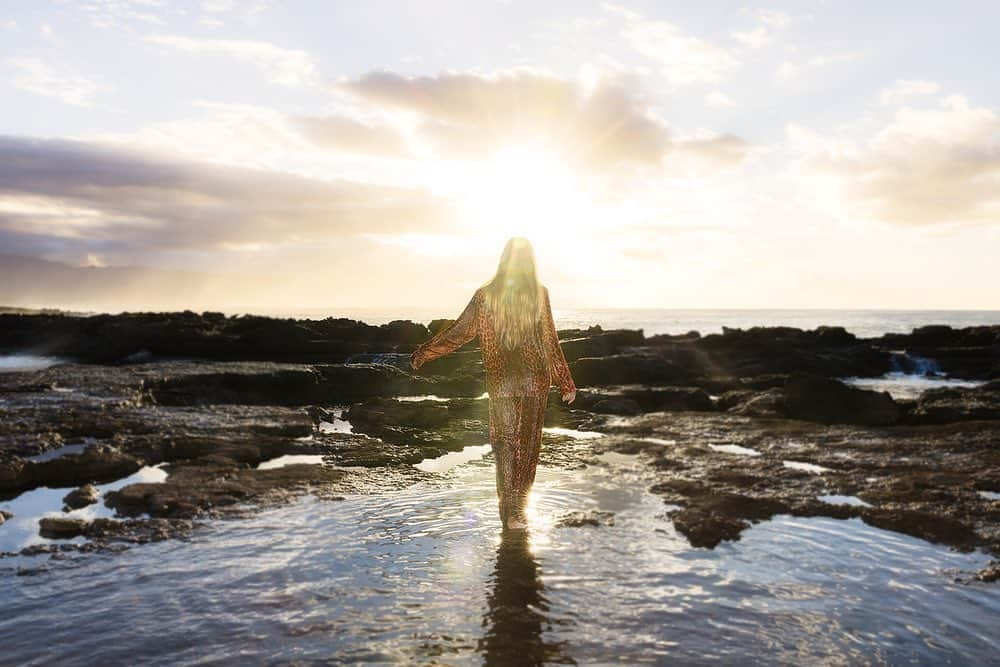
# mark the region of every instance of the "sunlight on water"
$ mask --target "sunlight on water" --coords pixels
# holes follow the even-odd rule
[[[449,469],[446,474],[387,495],[351,495],[335,503],[305,497],[240,521],[213,521],[190,540],[141,545],[114,557],[84,557],[33,577],[6,576],[0,595],[4,658],[14,663],[40,661],[48,645],[59,645],[67,665],[141,663],[197,664],[206,660],[229,664],[291,663],[522,664],[756,663],[817,664],[900,663],[988,662],[999,648],[994,626],[1000,602],[988,584],[952,584],[953,573],[981,568],[988,559],[982,554],[965,554],[851,521],[778,517],[745,531],[740,541],[724,543],[714,550],[694,549],[671,527],[662,499],[646,490],[656,478],[635,455],[608,453],[595,464],[571,470],[540,465],[528,505],[529,530],[502,534],[498,515],[492,460],[476,459]],[[566,527],[559,520],[572,512],[607,512],[615,525]]]
[[[605,434],[593,431],[587,431],[558,427],[544,427],[542,432],[554,435],[561,435],[576,439],[594,439],[604,437]]]
[[[831,471],[831,469],[820,465],[804,462],[786,460],[782,462],[786,468],[818,474]]]
[[[464,447],[461,451],[448,453],[438,457],[425,459],[413,465],[416,468],[426,472],[432,472],[441,473],[462,464],[482,457],[491,452],[491,445],[487,443],[484,445],[472,445]]]
[[[860,506],[865,507],[871,507],[872,505],[855,496],[845,495],[837,495],[824,495],[818,496],[818,500],[829,504],[840,505]]]

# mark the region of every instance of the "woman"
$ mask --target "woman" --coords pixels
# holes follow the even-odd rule
[[[534,480],[541,444],[541,434],[550,386],[556,383],[566,403],[575,400],[576,388],[557,336],[547,290],[537,279],[533,249],[527,239],[515,236],[506,243],[495,276],[477,289],[466,308],[455,322],[418,347],[410,358],[414,370],[429,361],[453,351],[479,335],[489,397],[489,440],[495,459],[500,518],[506,529],[526,529],[525,504]]]

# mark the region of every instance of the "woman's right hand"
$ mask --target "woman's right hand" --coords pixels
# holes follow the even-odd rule
[[[573,402],[575,399],[576,393],[575,389],[562,394],[562,400],[568,404]]]

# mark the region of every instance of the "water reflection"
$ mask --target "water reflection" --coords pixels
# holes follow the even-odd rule
[[[484,665],[503,665],[578,664],[563,652],[565,642],[546,640],[544,634],[554,622],[548,617],[549,604],[540,575],[540,567],[531,549],[529,530],[504,532],[497,550],[495,567],[488,583],[490,589],[487,594],[488,609],[483,619],[484,634],[478,641],[477,650],[484,656]]]

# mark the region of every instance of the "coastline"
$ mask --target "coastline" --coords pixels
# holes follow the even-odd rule
[[[0,315],[0,350],[75,360],[36,370],[0,374],[0,493],[8,500],[41,488],[63,488],[93,499],[86,484],[107,484],[152,466],[163,466],[164,480],[132,483],[97,496],[112,517],[51,516],[40,528],[48,538],[16,551],[19,555],[117,549],[126,544],[189,535],[201,519],[241,514],[309,493],[334,500],[346,492],[388,493],[427,476],[413,464],[457,451],[484,438],[487,417],[481,366],[475,342],[413,373],[406,363],[410,351],[448,321],[435,319],[429,326],[402,320],[376,327],[344,318],[308,321],[183,312],[74,318],[46,315]],[[655,335],[596,327],[560,331],[563,348],[581,392],[569,409],[550,396],[544,445],[557,465],[574,465],[578,450],[640,453],[660,479],[652,489],[671,507],[670,523],[696,547],[710,548],[735,539],[749,526],[777,515],[859,518],[868,524],[964,550],[975,549],[1000,557],[997,493],[1000,489],[1000,326],[963,328],[935,326],[863,340],[840,328],[758,327],[715,334]],[[963,380],[967,385],[934,387],[910,399],[854,387],[846,378],[879,379],[891,373]],[[278,468],[259,467],[264,463],[286,457],[315,457]],[[1000,574],[996,561],[977,576],[992,582]],[[565,433],[598,433],[586,446]],[[824,496],[852,498],[840,505],[818,499]]]

